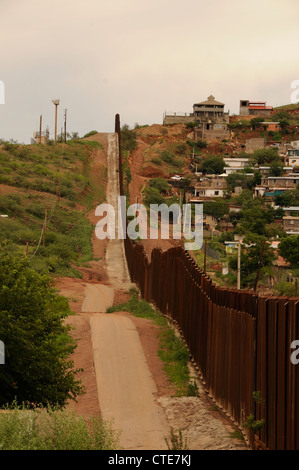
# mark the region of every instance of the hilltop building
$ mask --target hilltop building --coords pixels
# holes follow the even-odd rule
[[[47,130],[40,133],[40,131],[35,132],[33,133],[33,137],[31,140],[31,144],[47,144],[47,143],[49,139],[49,131],[47,127]]]
[[[229,120],[229,112],[224,112],[224,104],[215,100],[214,96],[210,95],[206,101],[193,104],[193,113],[165,113],[163,116],[163,125],[172,124],[184,124],[192,122],[196,123],[194,134],[194,139],[208,139],[206,140],[223,139],[230,136],[230,132],[228,128]]]
[[[240,116],[266,117],[270,117],[272,110],[273,112],[273,107],[271,106],[267,106],[265,101],[257,101],[241,100],[240,103]]]
[[[195,135],[194,136],[195,139],[205,139],[210,140],[227,138],[230,134],[228,127],[229,121],[229,112],[224,112],[224,104],[215,100],[214,96],[210,95],[207,100],[193,105],[193,109],[194,121],[198,124],[194,131]]]

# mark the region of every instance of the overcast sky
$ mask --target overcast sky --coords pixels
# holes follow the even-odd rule
[[[299,5],[298,0],[184,0],[0,0],[0,80],[5,84],[5,104],[0,104],[0,138],[29,143],[34,131],[39,130],[39,118],[43,115],[43,129],[49,126],[50,136],[54,136],[55,110],[52,99],[60,99],[58,110],[58,130],[63,126],[63,111],[67,109],[67,131],[77,131],[81,137],[90,130],[105,132],[114,131],[114,115],[119,112],[122,124],[162,124],[164,112],[192,112],[193,103],[205,100],[211,94],[225,104],[225,110],[238,114],[240,99],[263,100],[274,106],[290,103],[292,81],[299,79],[298,59],[299,31],[298,25]]]

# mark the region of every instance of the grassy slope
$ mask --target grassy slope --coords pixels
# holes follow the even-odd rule
[[[10,242],[11,248],[14,252],[24,254],[28,241],[28,258],[32,266],[38,271],[48,268],[53,275],[80,276],[79,272],[72,268],[73,264],[81,264],[92,259],[91,233],[93,228],[87,218],[89,210],[95,205],[103,201],[105,197],[104,189],[106,174],[104,165],[96,175],[91,171],[91,164],[96,151],[102,151],[102,146],[98,142],[78,140],[69,141],[65,144],[41,145],[23,145],[4,143],[0,148],[0,214],[8,215],[8,218],[0,218],[0,241],[6,240]],[[42,232],[46,210],[47,220],[45,242],[44,247]],[[58,197],[60,185],[60,201]]]

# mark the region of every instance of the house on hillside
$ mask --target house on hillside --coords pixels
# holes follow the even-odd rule
[[[273,198],[278,195],[283,193],[288,190],[295,189],[297,184],[299,183],[299,173],[288,173],[287,175],[279,177],[275,176],[267,176],[262,177],[261,184],[254,188],[254,196],[258,197],[259,196]]]
[[[270,171],[271,171],[271,167],[269,166],[260,166],[259,165],[258,170],[263,176],[265,175],[269,175]],[[284,173],[285,175],[291,173],[293,169],[291,166],[286,166],[282,168],[283,175]]]
[[[206,101],[200,102],[193,105],[193,112],[194,120],[197,124],[194,130],[194,136],[195,140],[202,139],[213,140],[226,138],[230,136],[230,132],[228,128],[229,120],[229,113],[224,111],[225,105],[218,101],[216,101],[214,96],[210,95]]]
[[[224,197],[226,192],[226,174],[221,175],[212,175],[200,178],[200,180],[194,183],[194,196],[197,197],[211,198],[218,197]]]
[[[288,235],[299,235],[299,217],[297,216],[284,216],[283,219],[283,227],[285,231]]]
[[[270,122],[263,122],[262,121],[261,126],[264,130],[264,131],[271,132],[279,132],[280,130],[280,123],[278,122],[274,122],[268,121]]]
[[[290,142],[290,146],[294,148],[299,150],[299,140],[295,140],[297,141],[292,141]]]
[[[273,112],[273,108],[272,106],[268,106],[266,105],[266,101],[257,101],[241,100],[240,103],[240,116],[246,116],[250,115],[253,117],[270,117],[272,110]]]
[[[293,148],[287,150],[287,154],[285,158],[285,162],[287,162],[287,164],[293,168],[295,167],[299,167],[299,148],[297,149]]]
[[[272,189],[277,187],[278,186],[282,188],[289,189],[295,189],[297,184],[299,183],[299,173],[296,173],[292,174],[288,174],[284,176],[276,177],[278,176],[271,176],[263,177],[261,181],[261,186],[263,186],[267,189]]]

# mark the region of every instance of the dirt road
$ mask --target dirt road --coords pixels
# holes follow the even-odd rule
[[[105,314],[107,307],[113,304],[113,295],[114,289],[127,289],[132,286],[129,275],[125,256],[123,242],[117,238],[109,240],[106,251],[105,262],[109,287],[99,284],[86,286],[85,299],[82,305],[82,312],[94,312],[90,320],[90,325],[100,409],[105,419],[114,419],[114,425],[116,429],[121,431],[120,443],[126,449],[166,449],[164,438],[168,433],[167,423],[163,409],[155,402],[157,389],[149,369],[136,328],[131,320],[127,317],[115,314]],[[118,213],[119,178],[118,169],[118,142],[116,134],[108,134],[107,165],[108,173],[107,196],[107,202],[114,207],[117,221]]]
[[[101,412],[106,419],[114,419],[115,428],[122,431],[120,439],[121,445],[127,450],[131,449],[140,450],[166,449],[164,437],[168,435],[168,424],[163,410],[155,401],[157,389],[148,367],[147,363],[137,331],[132,321],[127,317],[115,314],[103,314],[91,318],[92,339]]]

